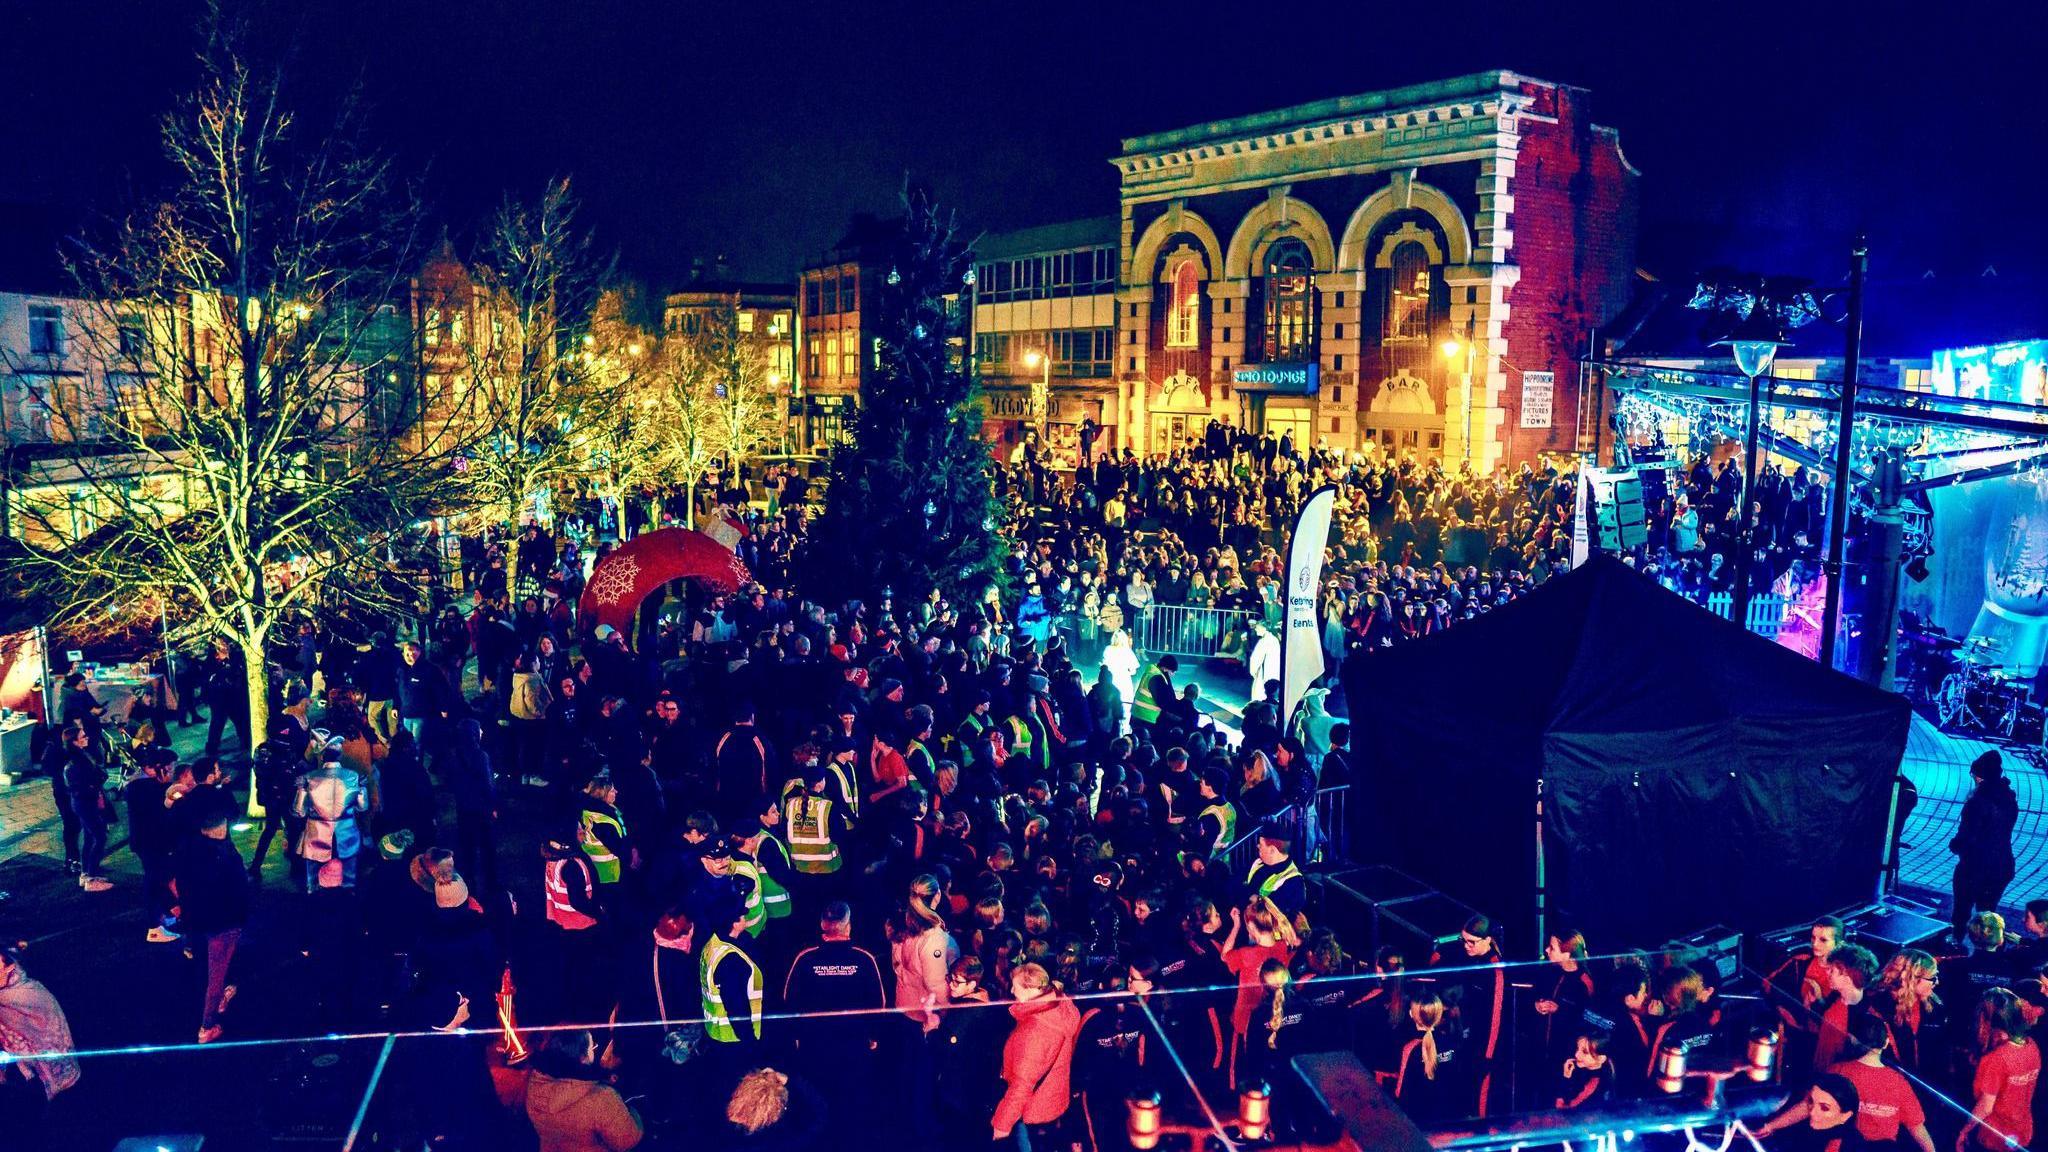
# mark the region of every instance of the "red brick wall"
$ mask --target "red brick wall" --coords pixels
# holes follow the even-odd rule
[[[1524,120],[1516,172],[1508,187],[1514,198],[1510,260],[1520,268],[1520,280],[1508,293],[1506,418],[1499,432],[1509,468],[1544,451],[1572,451],[1579,417],[1577,358],[1585,354],[1590,331],[1613,318],[1625,306],[1632,283],[1636,252],[1637,178],[1627,167],[1613,133],[1594,130],[1583,91],[1556,88],[1555,124]],[[1556,390],[1550,429],[1520,428],[1522,371],[1555,372]]]

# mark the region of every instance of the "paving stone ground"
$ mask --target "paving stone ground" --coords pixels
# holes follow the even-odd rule
[[[1914,717],[1903,768],[1920,793],[1920,799],[1906,826],[1903,839],[1910,847],[1901,853],[1900,885],[1910,895],[1921,895],[1947,909],[1955,858],[1947,848],[1972,785],[1968,765],[1992,744],[1941,732],[1919,715]],[[2018,797],[2020,813],[2013,840],[2018,873],[2002,899],[2010,921],[2027,900],[2048,897],[2048,772],[2040,748],[2004,745],[2006,774]]]

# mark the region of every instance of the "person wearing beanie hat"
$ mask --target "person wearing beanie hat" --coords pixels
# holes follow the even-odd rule
[[[1970,772],[1976,783],[1964,805],[1950,849],[1958,857],[1952,880],[1953,902],[1951,921],[1956,942],[1961,943],[1972,913],[1978,909],[1995,911],[2016,870],[2011,838],[2018,818],[2018,800],[2010,783],[2004,776],[2000,753],[1995,749],[1986,751],[1971,764]]]

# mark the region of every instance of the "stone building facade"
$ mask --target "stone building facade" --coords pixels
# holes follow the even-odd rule
[[[1637,180],[1612,130],[1591,121],[1586,91],[1505,72],[1487,73],[1360,95],[1127,139],[1119,156],[1121,273],[1117,293],[1115,445],[1158,452],[1199,434],[1214,420],[1351,451],[1369,442],[1486,471],[1552,452],[1577,451],[1592,433],[1579,419],[1580,361],[1593,331],[1626,306],[1634,266]]]

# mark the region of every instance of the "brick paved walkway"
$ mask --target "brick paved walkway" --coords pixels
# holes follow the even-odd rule
[[[1902,838],[1910,847],[1903,852],[1899,883],[1909,894],[1938,896],[1933,902],[1947,909],[1955,858],[1947,849],[1971,786],[1969,764],[1992,744],[1944,733],[1915,715],[1903,767],[1921,795]],[[2013,839],[2018,873],[2003,897],[2010,921],[2026,900],[2048,897],[2048,777],[2039,748],[2004,748],[2006,773],[2019,800],[2020,816]]]

